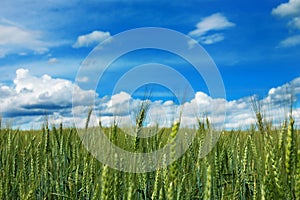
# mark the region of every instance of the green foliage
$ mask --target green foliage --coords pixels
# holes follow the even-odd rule
[[[200,158],[204,138],[206,134],[211,134],[210,125],[204,126],[205,123],[199,122],[199,129],[184,129],[188,133],[195,132],[196,136],[186,153],[170,165],[152,172],[138,174],[121,172],[102,164],[91,155],[83,146],[76,130],[72,128],[55,127],[49,128],[47,124],[40,131],[22,131],[2,128],[0,132],[0,199],[135,199],[245,199],[300,199],[300,150],[299,131],[293,127],[295,123],[293,119],[287,120],[280,129],[265,126],[259,117],[258,130],[253,128],[247,131],[223,131],[215,148],[204,158]],[[115,122],[111,127],[102,129],[112,142],[124,149],[133,152],[149,152],[161,148],[168,143],[172,143],[177,134],[181,130],[179,122],[168,128],[159,129],[158,127],[148,128],[142,128],[142,123],[138,122],[138,131],[148,131],[158,133],[148,138],[140,138],[137,145],[136,137],[124,134],[124,129],[120,129]],[[163,159],[174,156],[176,148],[173,143],[171,147],[171,154]],[[112,155],[122,166],[122,161],[116,155]],[[87,135],[90,129],[85,129]]]

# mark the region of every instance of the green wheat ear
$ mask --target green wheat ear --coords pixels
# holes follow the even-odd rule
[[[111,199],[113,195],[111,194],[113,189],[112,186],[112,178],[110,174],[108,173],[111,171],[107,165],[104,165],[103,170],[102,168],[102,172],[101,176],[102,180],[101,186],[102,184],[101,193],[101,199],[105,200],[109,200]]]
[[[295,188],[296,194],[296,199],[300,199],[300,149],[298,149],[297,156],[297,164],[296,179],[296,190]]]
[[[176,121],[173,125],[172,127],[172,131],[170,135],[172,139],[173,137],[173,140],[176,136],[178,132],[180,125],[180,121]]]
[[[207,200],[211,199],[211,189],[212,185],[211,178],[211,166],[208,164],[206,176],[205,190],[204,193],[204,199]]]
[[[286,172],[288,176],[289,177],[290,177],[292,168],[294,152],[293,153],[294,147],[294,143],[293,139],[294,135],[294,129],[293,127],[294,123],[294,119],[292,118],[291,117],[290,122],[288,127],[287,136],[286,152],[285,161]]]
[[[93,108],[90,108],[88,112],[87,119],[86,120],[85,129],[88,129],[89,124],[93,110]]]
[[[158,199],[159,194],[160,182],[161,182],[160,180],[161,176],[160,178],[161,174],[161,170],[156,170],[156,171],[154,186],[152,194],[151,199],[154,200]]]
[[[150,103],[149,105],[149,101],[145,100],[146,101],[143,101],[139,108],[138,112],[136,116],[136,135],[134,145],[134,151],[137,151],[139,147],[140,141],[140,135],[142,131],[144,121],[145,121],[147,113],[149,109]]]

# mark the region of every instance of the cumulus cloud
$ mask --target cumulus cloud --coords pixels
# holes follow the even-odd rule
[[[291,36],[285,39],[280,42],[279,46],[284,47],[289,47],[296,46],[300,44],[300,35],[293,35],[295,36]]]
[[[1,96],[0,103],[1,101],[0,109],[4,115],[4,117],[13,117],[33,115],[37,116],[42,115],[49,114],[53,114],[54,112],[58,112],[62,113],[66,111],[70,113],[70,110],[72,106],[72,95],[73,89],[76,89],[77,94],[80,95],[80,104],[88,105],[92,100],[96,94],[95,92],[90,90],[86,91],[79,88],[70,81],[63,79],[53,78],[46,74],[40,77],[32,76],[27,69],[20,68],[16,72],[16,76],[13,82],[15,84],[11,87],[3,85],[0,88]]]
[[[236,25],[235,24],[229,21],[223,14],[219,13],[214,14],[204,18],[199,22],[196,25],[196,29],[190,32],[189,31],[189,36],[193,37],[197,39],[201,42],[205,44],[212,44],[223,40],[224,36],[223,35],[219,33],[211,35],[209,35],[209,32],[215,31],[219,31],[227,29],[232,27]]]
[[[7,20],[1,19],[0,20],[0,57],[4,57],[9,54],[16,53],[23,53],[28,50],[32,51],[36,53],[43,53],[47,52],[50,45],[50,44],[43,41],[41,32],[27,29]]]
[[[285,3],[283,3],[278,6],[272,10],[272,14],[277,15],[282,17],[291,16],[299,16],[300,14],[300,1],[298,0],[289,0],[289,2]]]
[[[151,101],[150,108],[146,120],[146,125],[154,125],[158,123],[163,126],[170,126],[175,119],[177,119],[182,111],[182,126],[191,126],[197,124],[197,117],[208,117],[213,123],[216,126],[224,125],[223,127],[227,129],[240,128],[246,128],[255,123],[256,121],[252,106],[252,101],[253,97],[247,97],[236,100],[228,101],[225,99],[213,98],[202,92],[196,92],[194,98],[186,102],[182,105],[178,105],[172,101]],[[261,105],[261,111],[267,120],[272,120],[275,125],[280,125],[282,122],[288,115],[290,105],[291,95],[293,92],[295,96],[300,95],[300,77],[287,84],[270,89],[267,96],[265,98],[258,100]],[[137,99],[133,99],[130,95],[125,92],[120,92],[102,102],[101,112],[104,113],[103,124],[110,125],[114,119],[115,116],[119,116],[120,121],[127,125],[129,123],[134,124],[134,116],[131,112],[140,105],[141,100]],[[293,111],[293,115],[297,122],[299,119],[300,109],[296,106]],[[298,102],[296,98],[293,98],[294,103]],[[224,115],[226,111],[226,116]]]
[[[300,0],[289,0],[289,2],[281,4],[272,10],[272,14],[275,16],[284,17],[288,18],[289,20],[288,24],[287,24],[290,29],[296,29],[300,30]],[[281,41],[280,44],[281,47],[290,47],[295,46],[300,44],[300,35],[298,34],[299,35],[290,36],[287,38]]]
[[[271,88],[268,93],[268,96],[264,99],[265,103],[279,104],[288,103],[291,101],[291,95],[295,95],[295,96],[300,94],[300,77],[295,79],[289,83],[279,86],[275,88]],[[294,101],[296,100],[295,98]]]
[[[85,35],[78,36],[77,41],[73,44],[73,48],[89,47],[92,46],[96,45],[105,40],[111,37],[110,33],[108,32],[98,31],[94,31],[90,33]]]
[[[45,115],[48,115],[50,123],[58,124],[61,122],[68,126],[72,126],[75,122],[80,126],[84,126],[88,111],[94,104],[94,113],[100,115],[102,124],[109,127],[116,118],[121,126],[130,124],[134,125],[136,112],[141,104],[143,100],[134,98],[126,92],[120,92],[113,95],[100,98],[94,90],[84,90],[70,81],[64,79],[54,78],[46,74],[42,76],[34,76],[26,69],[21,68],[16,71],[16,76],[12,85],[0,84],[0,111],[5,118],[14,120],[14,126],[23,128],[40,127],[43,122]],[[191,126],[197,124],[197,117],[203,118],[207,117],[217,126],[224,124],[224,128],[228,129],[237,128],[246,128],[255,122],[255,116],[252,109],[252,97],[247,97],[235,100],[229,101],[225,99],[209,97],[209,95],[199,91],[195,95],[191,100],[186,102],[182,105],[178,105],[171,100],[166,101],[158,100],[149,100],[150,108],[145,121],[145,126],[152,126],[156,124],[163,126],[171,126],[172,122],[177,119],[182,112],[182,126]],[[276,124],[280,124],[288,114],[290,105],[291,99],[296,103],[298,102],[297,98],[300,94],[300,77],[289,83],[276,87],[270,89],[266,97],[260,100],[261,110],[265,116]],[[300,109],[297,104],[292,114],[298,122],[300,119]],[[97,115],[93,115],[91,119],[91,125],[97,125],[99,120]],[[76,95],[76,99],[72,99],[73,90]],[[290,98],[292,93],[295,98]]]

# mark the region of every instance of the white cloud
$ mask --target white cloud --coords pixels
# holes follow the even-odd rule
[[[149,126],[158,123],[165,126],[170,126],[173,120],[178,118],[183,107],[182,120],[182,126],[189,126],[197,124],[197,116],[199,117],[207,115],[212,122],[216,125],[222,123],[224,111],[226,111],[226,118],[224,126],[226,129],[239,128],[245,128],[256,122],[252,107],[252,97],[247,97],[236,100],[228,101],[224,99],[215,99],[202,92],[196,92],[194,98],[180,106],[176,105],[173,101],[152,101],[146,122]],[[290,103],[290,87],[295,95],[300,95],[300,77],[291,82],[275,88],[270,89],[267,96],[259,101],[262,105],[261,110],[266,118],[273,121],[275,125],[280,125],[280,124],[288,114]],[[122,92],[113,96],[107,100],[102,110],[105,113],[111,113],[111,118],[107,115],[104,117],[106,122],[112,122],[114,114],[121,116],[124,123],[130,122],[134,125],[134,118],[131,113],[131,111],[140,104],[140,100],[132,99],[129,94]],[[297,122],[300,119],[300,108],[295,108],[293,114]],[[299,102],[294,98],[294,102]]]
[[[57,63],[58,61],[58,59],[56,58],[50,58],[48,61],[48,63],[53,64],[53,63]]]
[[[289,0],[289,2],[280,4],[280,5],[272,10],[272,14],[283,17],[288,16],[299,16],[300,14],[300,0]]]
[[[280,4],[280,5],[272,10],[272,14],[276,16],[285,17],[287,17],[289,20],[288,24],[287,24],[290,29],[299,29],[300,31],[300,0],[289,0],[289,2]],[[281,41],[279,46],[284,47],[288,47],[295,46],[300,44],[300,35],[293,35],[295,36],[290,36],[287,38]]]
[[[7,23],[7,20],[0,19],[0,57],[4,57],[9,54],[20,53],[24,53],[29,50],[40,54],[47,52],[49,47],[51,46],[50,44],[43,41],[42,38],[42,33],[38,31],[30,30],[17,25],[12,22]]]
[[[105,40],[111,37],[111,36],[109,32],[98,31],[94,31],[90,33],[85,35],[82,35],[78,37],[76,42],[73,44],[73,48],[88,47],[96,45]]]
[[[206,44],[211,44],[224,40],[224,38],[223,34],[218,33],[216,34],[210,35],[201,37],[200,40],[201,43]]]
[[[216,13],[212,15],[204,18],[196,25],[197,29],[194,30],[189,33],[189,35],[198,37],[203,35],[210,31],[218,30],[222,30],[235,26],[235,24],[227,20],[227,18],[223,15],[219,13]]]
[[[66,111],[70,113],[70,111],[72,104],[72,93],[74,88],[79,96],[80,104],[89,105],[92,101],[95,95],[95,92],[90,90],[86,91],[81,89],[70,81],[63,79],[53,78],[46,74],[40,77],[32,76],[27,69],[20,68],[16,72],[16,76],[13,82],[15,84],[11,87],[7,86],[0,86],[1,96],[0,103],[1,101],[0,110],[4,112],[6,116],[13,117],[22,116],[33,115],[37,116],[47,114],[51,114],[55,111],[62,113],[66,112]],[[75,104],[79,104],[78,102],[74,102]]]
[[[214,14],[204,18],[199,22],[197,23],[196,28],[196,29],[190,32],[189,31],[189,36],[193,37],[201,40],[199,41],[205,44],[212,44],[223,40],[224,36],[223,35],[219,33],[211,35],[208,35],[209,32],[215,31],[219,31],[227,29],[232,27],[236,25],[235,24],[229,21],[223,14],[219,13]]]
[[[289,27],[297,29],[300,29],[300,17],[294,17],[288,24]]]
[[[101,113],[101,120],[103,125],[109,126],[117,118],[121,125],[135,124],[135,113],[142,100],[132,98],[128,93],[122,92],[101,98],[92,90],[83,90],[70,81],[64,79],[54,78],[46,74],[42,76],[34,76],[26,69],[18,69],[12,86],[4,85],[0,85],[0,112],[8,119],[13,118],[15,127],[25,127],[30,128],[34,123],[34,127],[40,127],[45,115],[49,115],[50,122],[58,124],[62,122],[69,126],[73,126],[73,120],[84,126],[86,117],[90,106],[95,105],[95,113]],[[189,101],[180,106],[170,100],[165,102],[160,100],[150,102],[150,109],[146,119],[146,125],[154,125],[157,123],[163,126],[170,126],[174,120],[178,119],[182,109],[182,126],[191,126],[197,124],[197,117],[203,117],[208,116],[213,123],[219,125],[223,122],[223,115],[226,110],[225,128],[227,129],[248,127],[255,122],[255,117],[251,105],[251,98],[247,97],[236,100],[228,101],[224,99],[213,98],[202,92],[196,92],[194,97]],[[269,119],[274,121],[274,124],[280,124],[287,115],[289,110],[290,96],[291,90],[297,98],[300,94],[300,77],[289,83],[269,90],[268,95],[260,101],[263,114]],[[296,121],[300,121],[300,108],[296,106],[293,113]],[[98,121],[97,117],[93,116],[90,123],[96,125]],[[72,93],[74,88],[77,98],[72,102]],[[294,99],[295,104],[300,101]],[[72,118],[75,113],[79,114]],[[72,112],[72,103],[74,107]],[[96,98],[94,104],[94,97]]]
[[[300,35],[293,35],[295,36],[291,36],[285,39],[280,42],[279,46],[284,47],[289,47],[296,46],[300,44]]]

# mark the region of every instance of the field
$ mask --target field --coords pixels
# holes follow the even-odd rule
[[[258,112],[257,125],[247,130],[223,131],[218,142],[207,156],[203,158],[199,156],[201,152],[205,135],[210,133],[211,128],[208,121],[199,122],[198,126],[188,131],[196,131],[196,137],[184,155],[167,167],[149,173],[129,173],[116,170],[104,165],[94,158],[83,146],[75,128],[53,127],[46,123],[41,130],[23,131],[0,127],[0,199],[179,199],[300,199],[300,140],[299,131],[294,129],[295,125],[293,118],[287,119],[280,128],[275,128],[269,123],[263,122]],[[155,136],[145,139],[138,139],[133,136],[125,136],[121,129],[115,124],[110,127],[102,128],[111,141],[125,149],[134,152],[144,152],[158,148],[175,138],[179,127],[179,122],[172,127],[160,129],[154,127],[147,131],[158,131]],[[85,134],[89,133],[90,128],[86,128]]]

